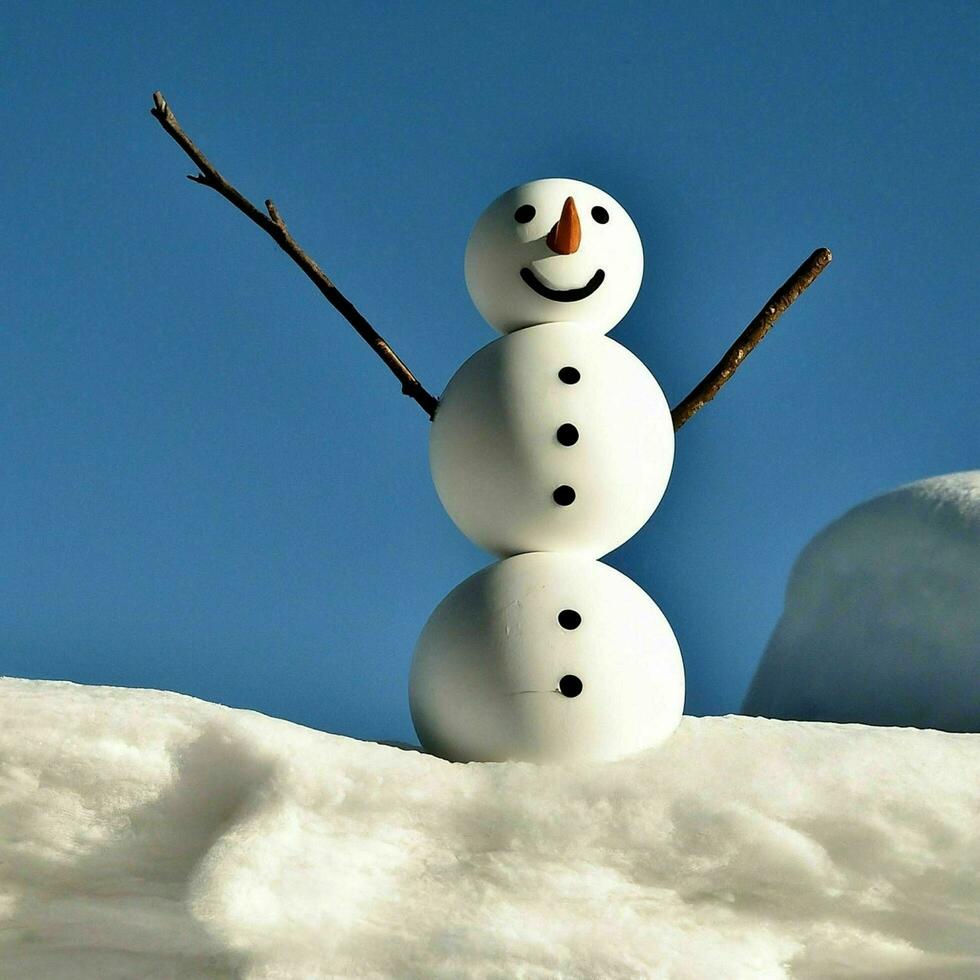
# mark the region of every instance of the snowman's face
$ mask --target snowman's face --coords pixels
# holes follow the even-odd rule
[[[466,283],[475,305],[492,326],[504,334],[537,324],[574,321],[586,324],[605,334],[621,320],[636,299],[642,277],[643,255],[638,232],[626,211],[610,195],[584,182],[567,179],[546,179],[527,183],[509,190],[490,205],[477,222],[467,244],[465,264]]]

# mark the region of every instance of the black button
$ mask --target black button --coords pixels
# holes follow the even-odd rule
[[[576,495],[574,490],[571,486],[563,485],[556,488],[553,492],[553,498],[556,503],[562,506],[567,506],[574,502]]]
[[[565,630],[572,630],[576,629],[581,625],[582,619],[581,615],[575,610],[569,609],[564,609],[558,615],[558,622]]]
[[[572,446],[579,440],[579,433],[576,427],[572,424],[568,423],[564,423],[558,429],[556,435],[558,442],[564,446]]]
[[[558,376],[563,383],[571,385],[575,384],[579,381],[581,376],[579,371],[573,367],[567,366],[560,369]]]
[[[583,685],[581,680],[577,676],[569,674],[562,677],[559,682],[559,689],[560,693],[569,698],[577,697],[583,690]]]

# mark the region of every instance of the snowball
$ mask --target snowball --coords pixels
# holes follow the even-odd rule
[[[556,323],[528,328],[494,341],[467,360],[448,384],[430,430],[430,466],[440,500],[463,534],[493,554],[510,555],[534,551],[560,551],[595,558],[609,552],[634,535],[654,512],[666,488],[673,463],[674,433],[669,407],[657,381],[634,355],[614,341],[575,323]]]
[[[684,672],[677,641],[662,612],[640,587],[617,571],[598,562],[558,554],[538,553],[517,556],[487,567],[454,589],[433,612],[417,644],[410,676],[410,704],[414,724],[425,749],[455,761],[494,761],[517,760],[541,762],[612,759],[658,744],[672,733],[681,719],[684,700]]]
[[[789,719],[837,721],[980,732],[980,470],[915,482],[858,506],[817,535],[798,559],[789,583],[784,613],[771,639],[742,708],[747,714]]]
[[[465,261],[466,282],[474,303],[490,324],[504,334],[534,324],[569,321],[587,324],[590,330],[605,334],[623,318],[635,300],[642,279],[643,253],[637,230],[626,211],[604,191],[578,180],[546,179],[527,183],[509,190],[490,205],[476,223],[467,246]],[[568,199],[572,199],[577,233],[574,251],[557,251],[548,244],[549,233],[570,210]]]

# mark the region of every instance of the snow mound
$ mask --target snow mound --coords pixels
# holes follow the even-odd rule
[[[915,482],[858,506],[821,532],[800,555],[790,578],[784,612],[766,650],[742,707],[746,714],[787,719],[849,722],[980,732],[980,470]]]
[[[687,718],[667,745],[615,764],[543,768],[526,763],[456,765],[412,751],[320,733],[257,714],[160,692],[2,679],[0,697],[0,975],[11,978],[248,977],[586,978],[975,977],[980,974],[980,736],[740,718]]]

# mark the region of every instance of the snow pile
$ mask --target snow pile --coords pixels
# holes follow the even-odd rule
[[[5,679],[0,688],[0,976],[11,978],[278,977],[668,977],[672,978],[889,977],[965,978],[980,975],[980,736],[738,718],[688,718],[666,746],[617,763],[568,769],[520,764],[451,764],[420,753],[316,732],[292,724],[167,693]]]
[[[767,717],[936,728],[951,731],[980,731],[980,470],[912,483],[853,509],[817,536],[799,557],[789,583],[784,613],[771,639],[742,708],[745,713]]]

